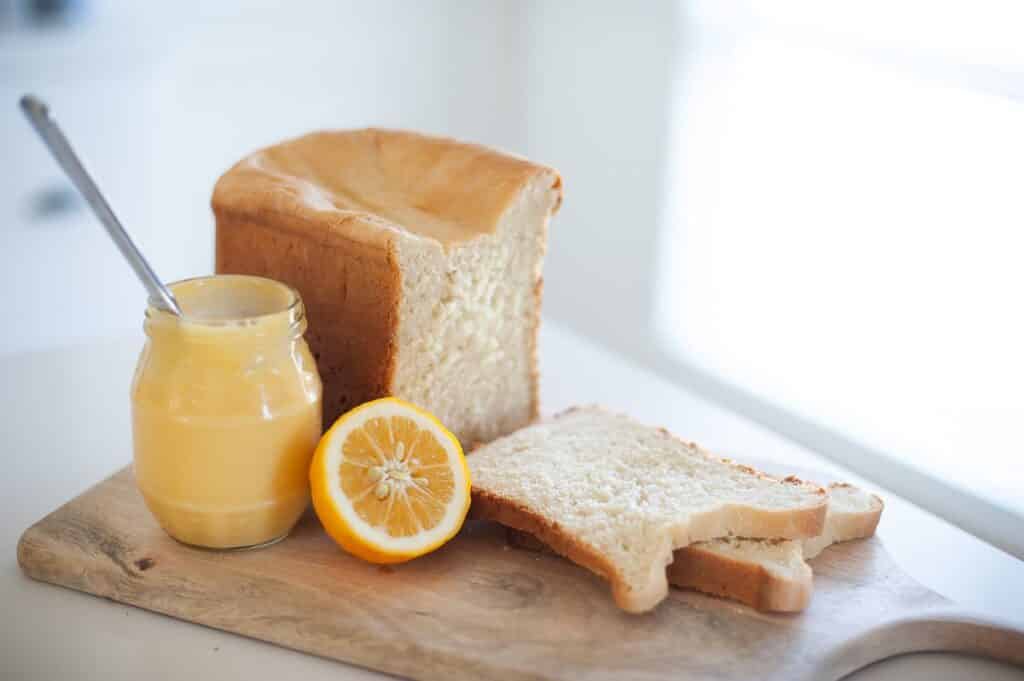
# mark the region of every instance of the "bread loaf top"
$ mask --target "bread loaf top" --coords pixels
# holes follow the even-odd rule
[[[324,239],[341,238],[384,246],[397,235],[431,239],[447,247],[494,231],[503,214],[538,175],[561,196],[561,178],[555,170],[484,146],[410,132],[369,128],[356,130],[315,132],[257,151],[234,165],[217,182],[211,203],[216,214],[240,214],[254,220],[273,215],[272,223],[286,229],[322,231]]]

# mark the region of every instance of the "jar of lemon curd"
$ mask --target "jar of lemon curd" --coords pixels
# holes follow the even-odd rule
[[[207,548],[230,549],[267,545],[285,537],[305,510],[310,499],[308,469],[321,433],[321,381],[303,335],[306,325],[303,303],[296,292],[280,282],[253,276],[220,275],[180,281],[170,286],[184,315],[177,317],[151,305],[146,312],[145,328],[147,340],[138,362],[132,388],[132,411],[135,477],[146,504],[166,532],[183,543]]]

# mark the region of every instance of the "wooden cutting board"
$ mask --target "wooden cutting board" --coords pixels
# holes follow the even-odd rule
[[[389,568],[368,565],[341,552],[323,533],[315,517],[307,515],[288,539],[272,547],[252,552],[218,553],[184,547],[167,537],[148,513],[127,467],[26,530],[18,546],[18,563],[30,577],[294,649],[416,679],[836,679],[865,664],[903,652],[947,650],[984,655],[1024,665],[1024,632],[955,612],[947,600],[913,581],[894,564],[877,538],[834,546],[814,560],[815,591],[810,608],[800,615],[766,615],[734,603],[676,589],[652,614],[634,617],[617,610],[603,581],[561,558],[507,547],[502,528],[486,523],[470,524],[444,549],[405,565]]]

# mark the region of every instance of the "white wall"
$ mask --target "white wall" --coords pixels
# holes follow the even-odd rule
[[[145,298],[129,269],[22,116],[16,102],[25,91],[44,95],[87,167],[95,174],[116,211],[138,239],[151,244],[155,233],[148,220],[153,174],[153,147],[147,129],[153,116],[148,99],[152,68],[159,55],[158,39],[137,12],[114,16],[98,6],[88,24],[36,32],[25,26],[0,28],[0,302],[4,315],[0,353],[78,342],[104,332],[139,328]]]
[[[653,300],[655,254],[663,197],[671,94],[677,46],[676,2],[657,1],[637,5],[619,2],[536,2],[529,4],[524,35],[527,86],[527,154],[555,166],[564,174],[566,198],[551,232],[549,256],[545,269],[545,313],[620,349],[639,354],[644,353]]]

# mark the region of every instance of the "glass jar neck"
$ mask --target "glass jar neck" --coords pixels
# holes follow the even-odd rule
[[[156,308],[147,309],[144,330],[150,339],[156,341],[164,340],[199,345],[280,345],[300,339],[306,328],[306,321],[301,308],[290,314],[283,313],[271,317],[267,316],[254,319],[217,322],[205,322],[179,318]]]
[[[217,275],[173,283],[170,287],[183,311],[181,318],[151,304],[147,309],[144,327],[147,337],[156,342],[163,341],[179,344],[240,349],[261,346],[286,346],[303,336],[306,328],[305,310],[299,295],[284,284],[268,279],[238,275]]]

